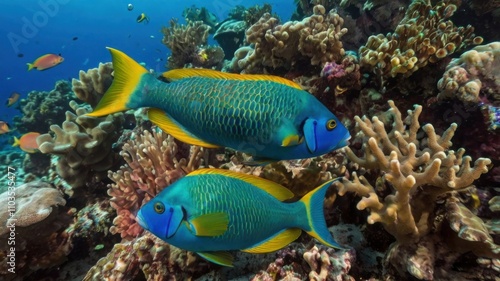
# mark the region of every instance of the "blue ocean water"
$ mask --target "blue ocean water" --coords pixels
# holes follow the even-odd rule
[[[193,5],[205,7],[221,20],[225,19],[232,8],[237,5],[248,7],[264,2],[257,0],[223,0],[203,1],[197,0],[171,1],[149,0],[134,1],[108,0],[101,1],[93,0],[88,1],[66,0],[13,1],[1,0],[0,35],[1,60],[0,77],[0,121],[11,122],[13,117],[20,112],[13,107],[9,108],[5,106],[5,102],[12,92],[19,92],[23,99],[31,90],[50,91],[57,80],[77,78],[79,71],[97,67],[100,62],[110,62],[110,56],[105,47],[108,46],[120,49],[138,61],[146,63],[147,67],[159,72],[165,71],[165,63],[170,51],[161,42],[162,37],[161,28],[169,25],[170,19],[177,18],[180,23],[185,23],[182,13],[184,9]],[[64,59],[63,63],[55,67],[42,71],[27,71],[27,63],[33,63],[38,57],[48,53],[60,54]],[[272,4],[274,11],[283,19],[289,19],[295,7],[293,0],[266,1]],[[144,12],[150,19],[148,24],[136,22],[137,16]],[[6,140],[6,136],[0,136],[0,146],[12,140]],[[132,4],[134,8],[131,12],[127,8],[128,4]],[[209,44],[217,44],[212,39]]]
[[[110,61],[109,52],[104,48],[108,46],[118,48],[156,71],[165,71],[164,63],[170,51],[161,42],[162,37],[161,28],[168,25],[170,19],[176,18],[183,24],[182,13],[184,9],[193,5],[206,8],[223,20],[234,5],[250,6],[264,2],[256,0],[225,0],[203,1],[198,0],[174,1],[147,0],[135,1],[87,1],[63,0],[16,1],[1,0],[0,33],[1,55],[2,67],[0,71],[0,96],[3,103],[13,91],[20,92],[23,98],[30,90],[52,90],[56,80],[78,78],[78,71],[96,67],[98,63]],[[27,71],[26,63],[31,63],[40,56],[47,53],[61,54],[64,58],[64,62],[56,67],[43,71]],[[273,10],[283,19],[289,19],[295,7],[292,0],[272,0]],[[0,120],[10,120],[18,111],[2,106]],[[150,20],[149,24],[137,23],[136,18],[141,13],[146,13]],[[132,4],[134,8],[131,12],[127,8],[127,4]],[[217,44],[213,40],[210,44]]]

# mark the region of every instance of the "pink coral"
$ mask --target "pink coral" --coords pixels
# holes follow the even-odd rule
[[[111,206],[117,211],[117,216],[113,221],[114,226],[110,228],[112,234],[120,233],[122,238],[129,240],[137,236],[142,232],[142,228],[138,225],[135,219],[136,213],[142,205],[147,202],[167,186],[191,171],[199,167],[201,156],[201,148],[197,147],[192,147],[189,162],[185,159],[177,160],[178,147],[173,138],[160,131],[153,130],[153,133],[146,131],[129,141],[124,145],[120,154],[128,164],[121,167],[117,172],[109,172],[109,177],[115,182],[109,186],[108,193],[112,198],[110,201]]]

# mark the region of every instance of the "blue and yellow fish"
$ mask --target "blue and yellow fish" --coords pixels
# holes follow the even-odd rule
[[[136,18],[137,23],[145,23],[145,24],[149,23],[149,18],[145,13],[141,13],[137,18],[137,20]]]
[[[186,143],[211,148],[225,146],[250,154],[264,161],[308,158],[322,155],[346,145],[350,135],[339,119],[314,97],[292,81],[279,77],[267,75],[239,75],[204,69],[175,69],[161,75],[171,83],[166,83],[157,79],[143,67],[122,52],[110,48],[114,69],[114,81],[93,112],[87,115],[97,117],[129,109],[144,107],[150,107],[148,115],[150,120],[172,136]]]
[[[341,248],[333,239],[327,228],[323,212],[323,204],[325,193],[334,180],[328,181],[307,194],[299,201],[291,203],[281,202],[293,198],[293,193],[281,185],[259,177],[218,169],[201,169],[189,174],[165,189],[140,209],[137,218],[140,225],[160,238],[176,247],[195,252],[209,261],[226,266],[232,266],[232,256],[226,251],[233,250],[240,250],[251,253],[265,253],[275,251],[284,247],[298,238],[303,230],[325,245],[337,248]]]

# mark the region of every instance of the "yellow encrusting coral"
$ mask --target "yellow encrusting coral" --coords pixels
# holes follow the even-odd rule
[[[430,1],[420,0],[414,0],[406,12],[405,15],[393,33],[373,35],[368,38],[368,42],[359,49],[361,66],[366,68],[385,78],[394,77],[400,74],[406,77],[430,63],[434,63],[455,52],[462,49],[471,44],[481,44],[483,40],[479,37],[475,37],[473,27],[469,25],[465,27],[456,27],[453,22],[449,19],[457,9],[456,5],[446,0],[439,2],[435,5],[431,5]]]

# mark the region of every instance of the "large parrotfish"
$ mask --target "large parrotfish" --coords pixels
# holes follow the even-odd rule
[[[293,193],[281,185],[259,177],[218,169],[201,169],[189,174],[165,189],[140,209],[137,216],[139,224],[144,228],[168,243],[180,248],[197,253],[209,261],[226,266],[232,266],[232,256],[226,251],[233,250],[240,250],[251,253],[265,253],[275,251],[284,247],[299,237],[303,230],[327,246],[339,248],[327,228],[323,212],[323,202],[326,191],[334,180],[328,181],[305,195],[301,200],[291,203],[281,202],[293,198]]]
[[[109,47],[114,67],[114,81],[93,112],[87,115],[97,117],[128,109],[150,107],[148,113],[150,120],[166,132],[184,142],[210,148],[225,146],[253,155],[255,160],[278,160],[307,158],[322,155],[346,145],[350,135],[339,119],[314,97],[292,81],[279,77],[267,75],[239,75],[204,69],[179,69],[166,72],[162,75],[169,83],[161,81],[124,53]]]

